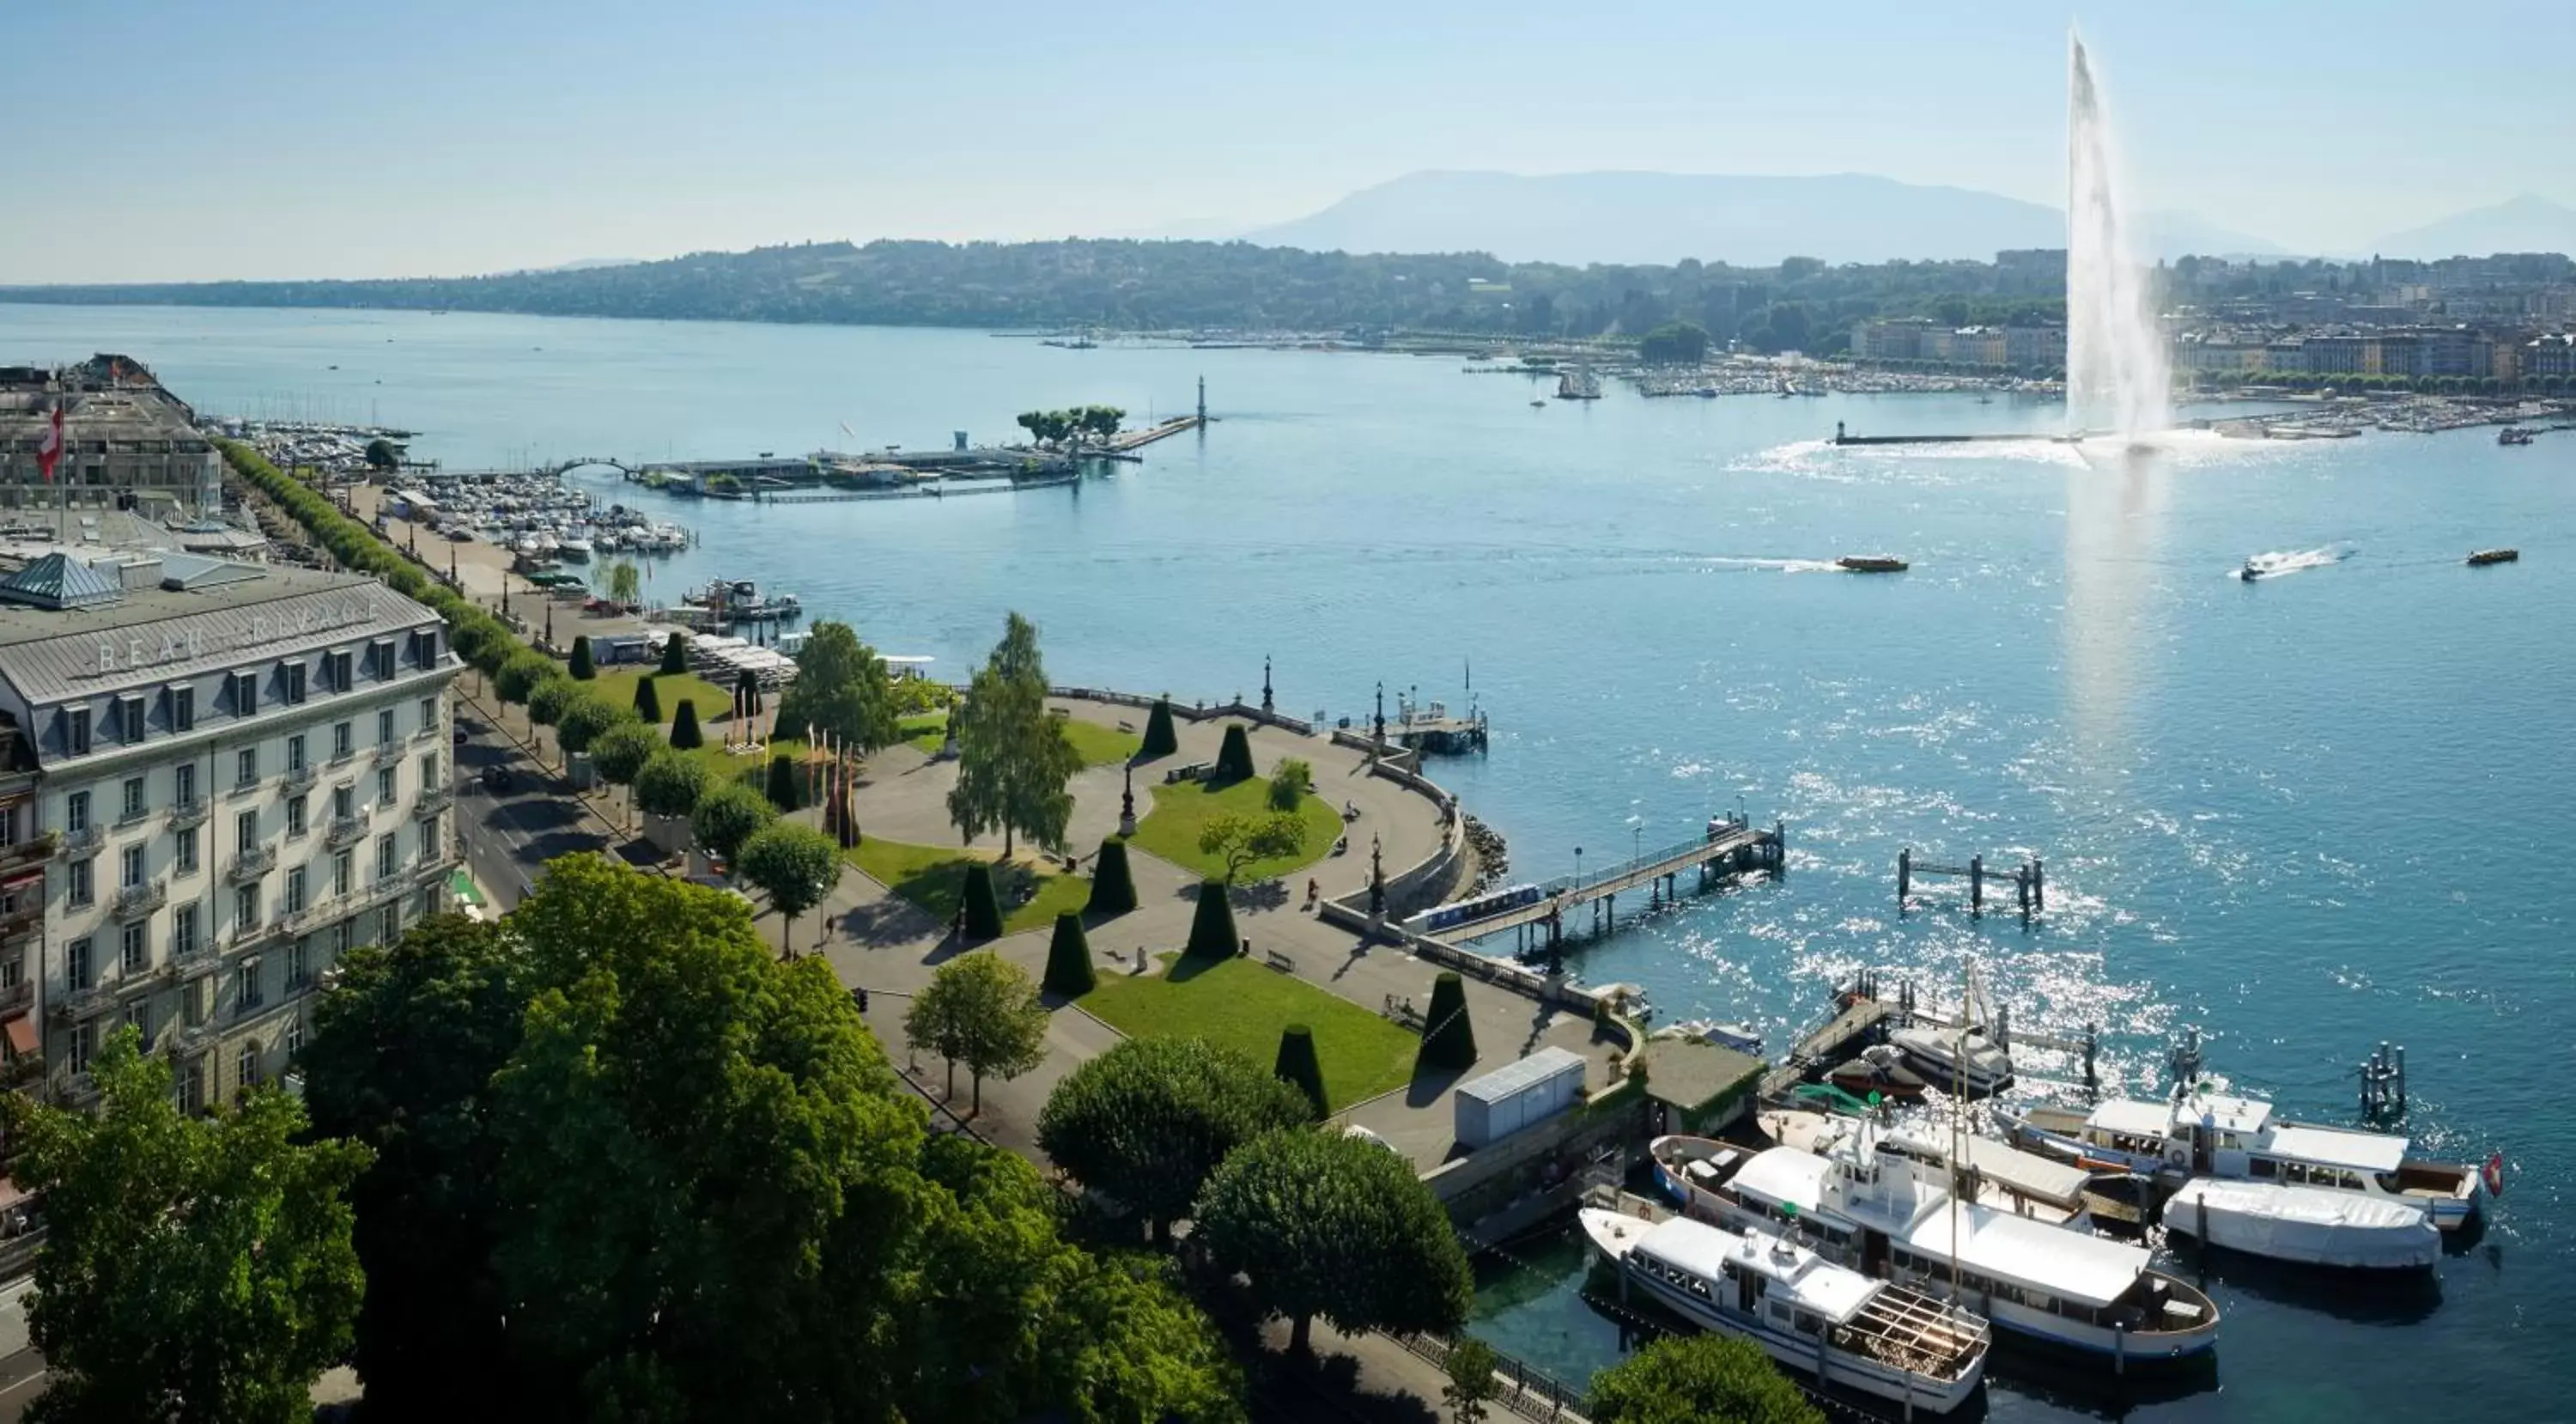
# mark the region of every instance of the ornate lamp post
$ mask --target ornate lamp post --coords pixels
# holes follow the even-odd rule
[[[1131,759],[1124,768],[1125,783],[1122,795],[1122,810],[1119,823],[1119,832],[1122,837],[1134,837],[1137,825],[1133,793],[1133,769],[1134,763]]]
[[[1265,654],[1262,710],[1268,714],[1274,710],[1271,658]]]
[[[1372,750],[1373,763],[1382,753],[1385,736],[1385,724],[1383,704],[1383,684],[1382,680],[1376,684],[1374,726],[1374,734]]]
[[[1372,838],[1370,896],[1370,910],[1372,921],[1382,924],[1385,916],[1385,886],[1382,865],[1382,845],[1380,836],[1373,832]]]

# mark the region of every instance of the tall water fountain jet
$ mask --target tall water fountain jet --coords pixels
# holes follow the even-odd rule
[[[2170,375],[2167,348],[2156,320],[2146,271],[2134,258],[2127,226],[2125,195],[2103,104],[2080,37],[2069,30],[2069,195],[2067,401],[2069,429],[2078,432],[2133,434],[2164,429],[2171,425]]]

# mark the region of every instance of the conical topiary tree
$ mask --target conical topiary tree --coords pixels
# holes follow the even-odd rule
[[[1057,917],[1042,985],[1045,990],[1068,998],[1078,998],[1096,986],[1095,969],[1080,916],[1068,910]]]
[[[1094,915],[1109,916],[1127,913],[1136,909],[1138,902],[1125,842],[1115,836],[1105,838],[1096,859],[1087,911]]]
[[[663,720],[655,679],[652,675],[640,677],[636,685],[633,700],[633,707],[640,719],[650,725],[659,727]]]
[[[800,780],[793,759],[784,753],[772,756],[768,772],[765,792],[772,805],[784,813],[796,811],[800,806]]]
[[[1140,759],[1150,759],[1174,754],[1178,749],[1177,735],[1172,711],[1168,700],[1158,698],[1151,708],[1139,755]]]
[[[762,712],[762,693],[757,675],[747,667],[738,675],[736,687],[737,701],[743,716],[747,718],[757,718]]]
[[[1225,883],[1220,880],[1211,879],[1203,881],[1185,953],[1190,956],[1215,959],[1235,955],[1240,944]]]
[[[1313,1105],[1318,1120],[1328,1115],[1330,1108],[1311,1031],[1307,1024],[1289,1024],[1284,1029],[1274,1064],[1274,1075],[1300,1090]]]
[[[663,674],[674,675],[687,673],[687,646],[682,632],[674,631],[664,644],[658,670]]]
[[[702,747],[703,741],[693,700],[685,697],[678,702],[669,738],[670,744],[675,750],[690,750]]]
[[[1240,724],[1229,724],[1224,731],[1220,750],[1210,779],[1217,784],[1229,784],[1250,779],[1255,775],[1251,750],[1245,728]]]
[[[1443,971],[1436,979],[1425,1020],[1426,1032],[1417,1057],[1417,1071],[1436,1069],[1463,1069],[1475,1062],[1477,1051],[1461,979],[1456,971]]]
[[[970,863],[965,873],[962,890],[963,930],[966,937],[987,940],[999,937],[1003,931],[1002,916],[989,864],[981,861]]]
[[[588,635],[577,635],[573,641],[569,658],[569,673],[573,679],[583,681],[593,680],[597,674]]]

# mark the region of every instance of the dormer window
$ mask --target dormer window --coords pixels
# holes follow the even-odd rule
[[[146,734],[145,700],[139,693],[119,696],[116,703],[118,711],[118,734],[125,744],[141,743]]]
[[[91,713],[88,707],[74,707],[66,710],[65,721],[67,754],[71,756],[87,755],[91,749]]]
[[[308,669],[307,664],[300,662],[280,663],[279,668],[285,702],[291,705],[302,705],[307,699],[307,685]]]
[[[397,672],[396,647],[393,638],[378,639],[370,644],[369,660],[370,664],[370,675],[380,679],[391,679]]]
[[[355,684],[352,672],[353,655],[348,650],[328,652],[324,657],[325,683],[326,689],[335,692],[347,692],[354,689]]]
[[[249,671],[237,671],[229,676],[232,700],[232,714],[239,718],[248,718],[257,714],[259,700],[259,674]]]

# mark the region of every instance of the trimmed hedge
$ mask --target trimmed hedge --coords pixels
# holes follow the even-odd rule
[[[681,633],[675,630],[666,640],[662,652],[658,672],[665,674],[685,674],[688,670],[685,642]]]
[[[965,873],[961,902],[964,935],[970,938],[986,940],[999,938],[1003,931],[1003,920],[989,864],[978,860],[969,865]]]
[[[1045,990],[1069,998],[1077,998],[1096,987],[1096,973],[1080,916],[1068,910],[1057,917],[1042,985]]]
[[[1226,785],[1250,779],[1255,775],[1253,760],[1246,730],[1242,724],[1236,723],[1225,727],[1220,750],[1208,779],[1213,785]]]
[[[1091,892],[1086,908],[1089,913],[1102,916],[1120,915],[1136,910],[1138,902],[1125,842],[1114,836],[1105,839],[1095,861]]]
[[[663,720],[654,675],[647,675],[638,679],[634,690],[633,707],[639,718],[648,723],[658,727]]]
[[[684,697],[678,701],[669,740],[673,748],[680,750],[694,750],[704,745],[697,716],[692,699]]]
[[[793,812],[800,808],[801,777],[792,758],[785,754],[777,754],[772,757],[768,771],[765,792],[772,804],[783,813]]]
[[[572,679],[580,681],[594,680],[596,672],[589,636],[577,635],[573,641],[569,655],[569,674]]]
[[[1241,942],[1237,933],[1225,882],[1209,879],[1202,882],[1198,902],[1185,952],[1187,956],[1219,959],[1237,955]]]
[[[1138,756],[1140,760],[1172,755],[1178,751],[1177,735],[1172,711],[1168,700],[1158,698],[1152,706]]]
[[[1284,1028],[1274,1064],[1274,1075],[1296,1088],[1312,1103],[1315,1116],[1319,1120],[1329,1115],[1330,1107],[1310,1026],[1301,1023],[1288,1025]]]
[[[1426,1016],[1426,1034],[1417,1058],[1417,1071],[1463,1069],[1473,1064],[1478,1055],[1460,975],[1454,971],[1444,971],[1437,975]]]

